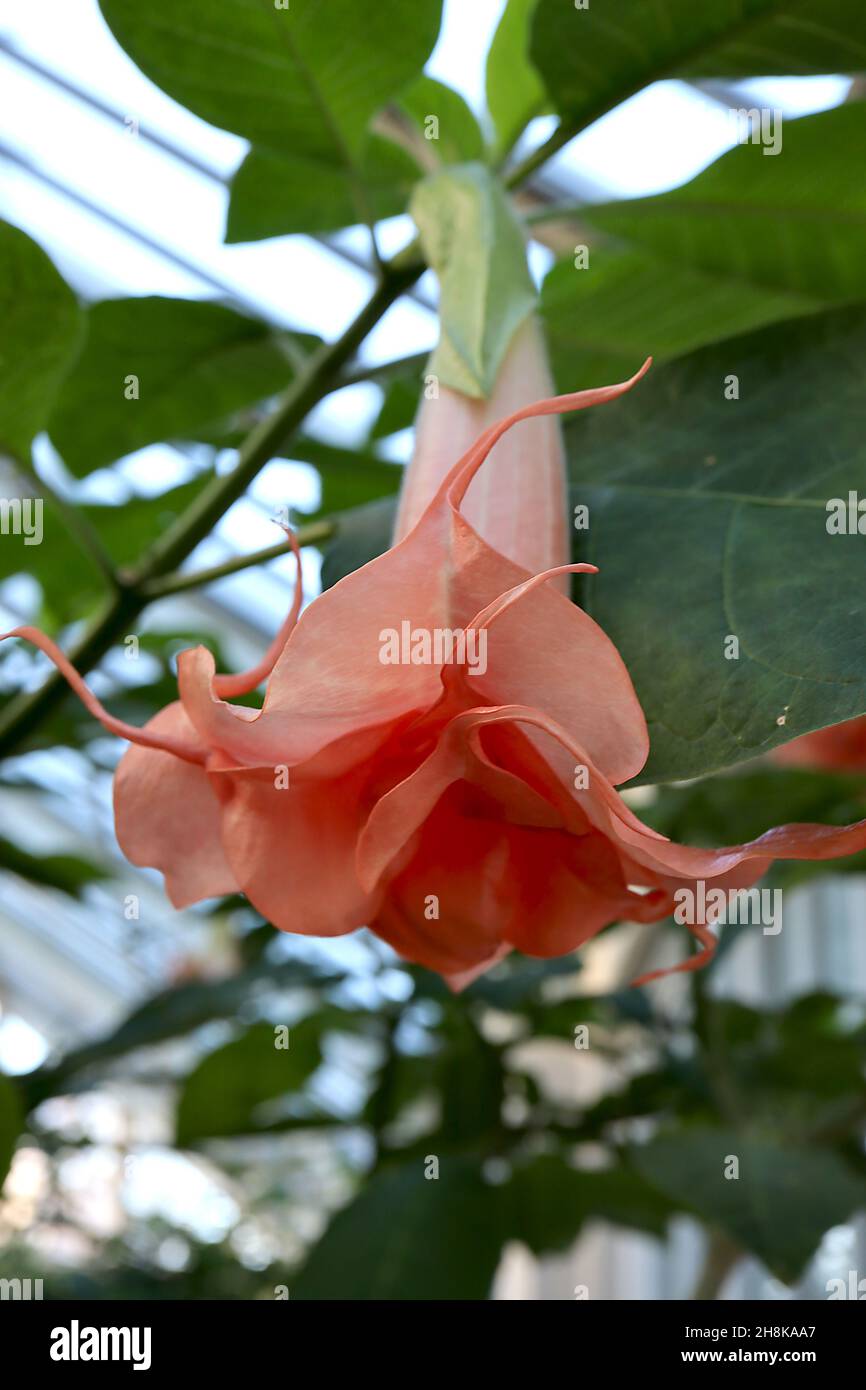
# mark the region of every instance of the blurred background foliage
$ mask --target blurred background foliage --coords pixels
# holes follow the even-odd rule
[[[847,823],[864,815],[864,777],[777,769],[761,756],[795,734],[866,711],[862,537],[825,539],[825,499],[865,486],[866,282],[862,78],[866,13],[857,0],[725,0],[621,0],[576,11],[570,0],[513,0],[492,6],[485,108],[423,70],[438,39],[441,0],[377,0],[293,0],[290,20],[266,4],[101,0],[111,39],[168,98],[242,141],[224,194],[226,243],[315,239],[365,271],[375,311],[338,335],[309,316],[259,313],[237,293],[205,299],[82,284],[15,208],[0,228],[0,431],[6,496],[43,496],[45,543],[0,537],[3,613],[60,635],[89,669],[135,632],[142,660],[107,657],[92,680],[112,712],[138,725],[174,697],[176,652],[201,640],[228,670],[276,628],[290,568],[262,607],[244,563],[262,534],[226,491],[221,548],[191,518],[233,464],[288,459],[300,469],[278,485],[326,587],[384,549],[426,367],[436,286],[421,260],[400,261],[410,204],[442,287],[443,334],[484,344],[455,385],[481,390],[507,341],[514,303],[532,292],[513,232],[523,227],[559,389],[621,379],[653,351],[653,377],[619,408],[567,424],[573,503],[591,508],[575,552],[602,570],[575,594],[621,648],[648,718],[653,754],[633,801],[656,828],[688,844],[735,844],[786,820]],[[634,991],[627,983],[651,962],[684,954],[683,928],[613,928],[576,960],[506,960],[458,997],[366,935],[326,947],[280,937],[240,899],[193,911],[106,1022],[44,1028],[48,1056],[0,1076],[1,1277],[44,1277],[50,1297],[484,1298],[501,1291],[510,1251],[559,1256],[599,1222],[661,1241],[683,1220],[703,1234],[693,1295],[713,1298],[745,1256],[794,1287],[827,1237],[866,1208],[865,959],[832,922],[849,964],[788,990],[774,986],[789,940],[730,925],[711,969]],[[41,913],[119,920],[138,882],[97,835],[72,850],[23,833],[68,776],[105,791],[117,753],[74,699],[33,697],[45,664],[12,644],[0,656],[8,704],[0,719],[8,813],[0,826],[3,883],[35,886]],[[693,175],[646,195],[626,197],[632,150],[619,141],[620,184],[601,189],[561,152],[604,117],[672,85],[725,112],[784,101],[753,79],[834,79],[833,95],[788,121],[778,158],[728,132]],[[788,892],[845,875],[862,919],[864,856],[835,864],[776,865],[765,884]],[[391,355],[362,350],[363,336],[403,293],[426,318],[421,339],[397,326]],[[307,417],[330,394],[337,413],[365,391],[363,425],[340,435]],[[767,990],[744,991],[744,933]],[[729,630],[743,638],[736,672],[721,654]],[[273,23],[296,22],[292,46],[274,46]],[[262,429],[285,414],[286,428],[255,454]],[[458,45],[467,16],[453,3],[445,16]],[[27,66],[27,45],[3,43],[0,53]],[[730,373],[741,383],[736,407],[723,394]],[[660,124],[673,161],[680,130]],[[133,375],[143,386],[133,405],[121,387]],[[739,1181],[723,1177],[728,1155],[740,1158]],[[476,232],[448,240],[451,218]],[[127,944],[138,953],[147,913]]]

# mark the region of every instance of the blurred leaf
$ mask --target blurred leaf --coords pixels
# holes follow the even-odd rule
[[[24,460],[29,460],[31,439],[44,428],[58,389],[81,343],[82,316],[74,295],[43,250],[23,232],[5,222],[0,222],[0,449]]]
[[[501,1111],[504,1095],[504,1072],[499,1051],[486,1041],[465,1012],[455,1011],[448,1015],[441,1033],[443,1045],[435,1071],[436,1083],[442,1098],[442,1130],[450,1145],[476,1140],[499,1131],[501,1124]]]
[[[419,406],[423,381],[421,374],[413,371],[404,377],[398,377],[387,384],[384,399],[379,413],[371,429],[370,440],[374,441],[388,437],[400,431],[412,428]]]
[[[726,0],[710,5],[695,5],[692,0],[619,0],[615,7],[595,3],[582,10],[559,0],[537,0],[529,54],[560,114],[582,128],[650,83],[667,78],[697,79],[852,72],[864,67],[854,56],[866,50],[866,12],[857,0],[823,0],[818,21],[813,0]]]
[[[694,1210],[703,1221],[717,1226],[762,1261],[785,1283],[795,1281],[827,1230],[841,1224],[866,1203],[866,1183],[856,1177],[834,1152],[812,1148],[800,1148],[729,1129],[681,1129],[658,1137],[630,1152],[637,1169],[684,1211]],[[731,1155],[739,1160],[739,1177],[726,1177],[724,1171]]]
[[[517,1166],[503,1191],[507,1203],[508,1238],[521,1240],[536,1254],[567,1249],[573,1244],[586,1220],[601,1220],[661,1236],[676,1207],[638,1173],[622,1167],[605,1170],[577,1170],[559,1156],[545,1155]]]
[[[656,274],[665,291],[676,296],[680,276],[699,269],[717,280],[717,292],[724,284],[741,312],[747,312],[750,298],[760,307],[767,298],[771,313],[761,310],[761,317],[776,317],[789,296],[792,314],[866,296],[866,258],[862,255],[866,228],[866,192],[861,181],[851,177],[851,152],[866,147],[866,104],[855,102],[783,124],[780,156],[768,158],[765,146],[749,143],[737,145],[684,186],[658,196],[587,207],[583,214],[592,225],[639,243],[661,259]]]
[[[698,1014],[700,1038],[705,1049],[708,1079],[713,1083],[724,1067],[724,1083],[737,1098],[737,1108],[745,1123],[771,1127],[795,1142],[823,1134],[828,1123],[835,1133],[845,1116],[849,1117],[847,1128],[853,1138],[859,1134],[864,1116],[863,1094],[866,1065],[866,1025],[856,1019],[852,1022],[850,1004],[829,994],[816,993],[802,997],[781,1010],[752,1010],[728,1000],[708,999]]]
[[[17,1092],[14,1083],[0,1072],[0,1190],[5,1180],[23,1124],[23,1118]]]
[[[441,18],[441,0],[416,0],[408,24],[403,0],[378,0],[372,8],[349,0],[293,0],[289,8],[227,0],[215,9],[207,0],[190,0],[179,10],[173,0],[160,0],[144,8],[134,0],[100,0],[103,13],[118,40],[145,74],[166,92],[208,122],[241,135],[253,143],[252,168],[240,177],[241,211],[233,210],[230,231],[235,240],[258,220],[258,236],[275,234],[260,227],[291,213],[291,201],[278,185],[284,181],[298,201],[297,225],[278,230],[321,230],[336,204],[352,191],[350,221],[371,221],[381,214],[367,192],[366,146],[369,118],[419,74],[435,43]],[[268,171],[274,179],[274,203],[265,204]]]
[[[338,519],[337,535],[324,552],[321,570],[321,583],[324,590],[384,552],[391,545],[396,509],[396,499],[388,497],[371,502],[342,514]]]
[[[0,868],[25,878],[32,882],[56,889],[76,898],[81,897],[84,888],[90,883],[111,877],[109,871],[83,858],[70,855],[32,855],[7,839],[0,837]]]
[[[488,108],[497,132],[497,149],[501,154],[509,151],[530,121],[550,109],[550,105],[541,79],[529,60],[528,45],[532,19],[537,0],[507,0],[488,53],[486,67],[486,95]]]
[[[444,165],[484,159],[485,154],[484,137],[474,114],[462,96],[451,88],[435,79],[422,74],[402,96],[400,105],[423,135],[431,153]],[[439,122],[434,139],[427,135],[427,121],[432,115]]]
[[[485,1300],[498,1263],[501,1244],[500,1201],[497,1190],[486,1185],[473,1161],[442,1157],[438,1178],[425,1178],[425,1161],[387,1168],[374,1175],[350,1204],[337,1214],[289,1289],[291,1300]]]
[[[645,991],[626,988],[620,992],[598,995],[574,995],[549,1002],[528,999],[517,1005],[531,1020],[532,1036],[554,1037],[572,1045],[576,1024],[598,1022],[609,1030],[625,1023],[648,1027],[653,1022],[652,1007]]]
[[[562,976],[576,976],[583,963],[576,954],[555,958],[530,960],[514,952],[491,971],[472,983],[464,995],[471,1000],[479,998],[492,1007],[508,1010],[522,1007],[540,998],[543,986],[549,981]]]
[[[150,297],[102,301],[88,310],[89,330],[84,352],[65,382],[50,421],[50,436],[72,472],[79,477],[152,443],[198,436],[236,411],[280,392],[293,376],[288,336],[215,303]],[[129,376],[137,378],[138,399],[126,399],[126,383]]]
[[[35,550],[18,546],[0,546],[0,580],[21,573],[32,575],[43,589],[46,610],[40,619],[41,625],[53,629],[86,616],[89,606],[105,589],[105,578],[88,553],[81,548],[63,516],[49,499],[45,499],[43,509],[44,540],[34,560]],[[197,479],[151,497],[134,496],[122,503],[113,505],[89,504],[79,506],[82,514],[96,532],[112,560],[119,566],[128,566],[138,559],[160,534],[189,504],[201,489],[204,479]]]
[[[680,1058],[667,1053],[654,1070],[642,1072],[630,1079],[624,1087],[604,1095],[583,1113],[574,1139],[591,1140],[603,1137],[610,1126],[626,1121],[645,1117],[714,1118],[717,1110],[702,1061],[694,1057]]]
[[[346,168],[333,158],[287,149],[281,153],[255,148],[246,156],[232,180],[225,239],[229,244],[297,233],[327,232],[364,221],[372,223],[405,212],[413,186],[421,175],[413,158],[399,146],[373,134],[361,152],[357,169]]]
[[[811,316],[706,348],[659,369],[616,406],[575,416],[565,428],[573,479],[572,502],[589,505],[590,530],[576,532],[581,555],[600,566],[600,576],[584,587],[587,608],[619,649],[634,683],[650,729],[651,753],[641,783],[695,777],[754,756],[810,730],[866,711],[866,646],[860,536],[827,534],[827,499],[866,492],[866,444],[861,420],[866,354],[866,314],[849,310]],[[728,636],[738,637],[739,659],[725,659]],[[739,400],[724,399],[731,374],[739,381]]]
[[[426,1094],[435,1094],[436,1073],[439,1060],[435,1053],[408,1054],[394,1051],[387,1059],[363,1110],[363,1121],[380,1131],[399,1118],[404,1109]]]
[[[22,1079],[29,1109],[49,1095],[65,1090],[70,1080],[92,1067],[121,1058],[132,1052],[184,1036],[206,1023],[224,1019],[234,1021],[262,992],[299,987],[322,986],[331,981],[301,960],[277,962],[260,961],[223,979],[203,980],[172,986],[155,994],[134,1009],[117,1028],[69,1052],[56,1063],[39,1069]],[[270,1027],[269,1036],[273,1048],[274,1031]],[[267,927],[273,938],[275,929]]]
[[[177,1145],[184,1148],[206,1138],[255,1132],[260,1126],[256,1112],[263,1103],[297,1091],[317,1067],[321,1059],[319,1027],[314,1015],[290,1026],[288,1048],[277,1048],[275,1028],[269,1023],[254,1024],[239,1036],[206,1056],[186,1080],[179,1101],[177,1119]]]
[[[402,481],[403,471],[401,466],[381,459],[368,451],[358,451],[305,438],[293,444],[291,448],[292,457],[312,463],[319,473],[322,487],[320,505],[314,512],[307,514],[310,518],[330,517],[375,499],[390,497],[398,491]]]
[[[640,249],[593,245],[587,269],[577,269],[571,260],[556,263],[543,281],[541,304],[557,387],[564,393],[628,378],[651,351],[657,365],[700,347],[772,322],[823,307],[820,300],[769,290],[727,276],[699,271],[685,261],[668,261]]]
[[[481,164],[470,164],[429,177],[417,186],[410,206],[428,263],[436,271],[440,286],[440,342],[431,359],[430,370],[442,383],[473,397],[490,396],[504,355],[517,328],[535,306],[536,293],[527,268],[523,235],[497,178]]]

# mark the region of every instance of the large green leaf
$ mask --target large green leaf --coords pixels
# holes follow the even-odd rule
[[[760,1259],[783,1280],[794,1282],[827,1230],[842,1223],[866,1203],[866,1185],[832,1151],[792,1146],[730,1130],[703,1128],[679,1129],[631,1151],[636,1168],[683,1210],[694,1210],[704,1221],[722,1228],[728,1235]],[[735,1171],[729,1159],[739,1159],[739,1177],[724,1176]]]
[[[515,331],[535,305],[535,290],[527,268],[523,235],[497,178],[481,164],[468,164],[427,178],[415,189],[410,210],[418,227],[427,260],[438,275],[440,286],[440,340],[429,369],[444,384],[473,397],[490,396],[500,366]]]
[[[216,303],[149,297],[102,301],[88,311],[89,329],[86,345],[72,372],[67,376],[49,424],[52,439],[73,474],[84,475],[150,443],[195,437],[240,410],[279,392],[293,376],[292,357],[298,346],[295,340]]]
[[[256,148],[247,155],[232,180],[225,241],[235,243],[295,233],[327,232],[365,220],[371,223],[404,212],[413,186],[421,174],[413,158],[401,147],[373,134],[359,157],[357,171],[351,171],[321,156],[288,149],[280,154]]]
[[[74,295],[41,248],[23,232],[5,222],[0,222],[0,451],[28,460],[31,441],[44,427],[61,381],[71,364],[81,340],[81,314]]]
[[[510,150],[531,119],[550,109],[543,83],[528,58],[528,46],[531,23],[537,0],[507,0],[488,53],[486,67],[486,92],[487,104],[497,132],[497,146],[501,153]]]
[[[751,288],[757,308],[771,291],[773,304],[785,295],[802,297],[806,309],[821,301],[827,305],[866,296],[866,189],[860,179],[852,176],[852,159],[866,147],[866,104],[853,103],[784,124],[781,155],[767,158],[761,144],[739,144],[686,185],[654,197],[586,208],[586,219],[603,229],[639,243],[672,264],[659,269],[660,282],[675,296],[683,268],[696,268],[724,278],[734,304],[749,303],[745,293]]]
[[[779,320],[824,307],[820,300],[751,285],[679,262],[667,261],[640,248],[593,246],[587,268],[578,270],[571,260],[556,263],[543,282],[541,304],[557,387],[564,392],[607,384],[628,377],[651,348],[656,363],[678,357],[709,343]]]
[[[216,8],[206,0],[188,0],[182,7],[169,0],[142,6],[135,0],[101,0],[101,8],[116,37],[140,68],[167,93],[206,120],[247,138],[256,148],[251,158],[257,163],[239,182],[242,210],[232,216],[231,236],[274,234],[263,230],[251,232],[249,223],[267,223],[266,205],[258,205],[267,169],[298,193],[300,230],[320,229],[327,212],[351,190],[351,221],[372,221],[379,212],[366,191],[368,126],[372,115],[419,74],[435,42],[441,18],[441,0],[418,0],[407,23],[404,0],[381,0],[369,7],[352,0],[297,0],[279,9],[269,0],[225,0]],[[283,189],[275,189],[276,211],[289,211]],[[260,150],[288,162],[260,165]],[[327,188],[328,170],[336,185],[330,194]]]
[[[289,1290],[292,1300],[485,1300],[497,1266],[502,1238],[499,1190],[486,1184],[473,1161],[442,1155],[438,1177],[426,1177],[424,1160],[386,1169],[374,1176],[348,1206],[338,1213]]]
[[[585,126],[651,82],[670,77],[697,79],[849,72],[862,70],[866,63],[866,11],[858,0],[823,0],[819,8],[810,0],[713,0],[713,4],[695,4],[693,0],[596,0],[580,9],[562,0],[538,0],[529,53],[559,111],[577,126]]]
[[[642,782],[697,776],[761,753],[798,734],[866,712],[866,639],[863,536],[827,534],[827,500],[866,493],[866,439],[863,404],[866,381],[866,313],[844,309],[800,319],[710,347],[653,371],[628,397],[613,406],[572,417],[566,428],[575,503],[589,505],[589,529],[574,532],[582,555],[599,565],[601,573],[583,586],[587,608],[621,650],[650,726],[651,754]],[[727,637],[739,638],[739,659],[725,658]],[[726,378],[739,381],[739,399],[726,399]]]
[[[321,1060],[319,1030],[314,1016],[290,1027],[288,1048],[277,1047],[275,1028],[269,1023],[254,1024],[232,1041],[208,1054],[188,1077],[180,1097],[177,1118],[177,1144],[184,1147],[208,1137],[250,1133],[261,1127],[262,1117],[260,1108],[264,1103],[297,1091]]]

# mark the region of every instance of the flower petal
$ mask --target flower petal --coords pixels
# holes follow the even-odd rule
[[[201,899],[239,891],[223,852],[220,831],[220,807],[204,769],[157,749],[132,746],[121,760],[114,778],[115,831],[122,851],[133,864],[158,868],[165,876],[167,894],[175,907],[182,908]],[[177,701],[159,712],[145,727],[151,733],[165,739],[191,741],[195,734],[181,705]]]
[[[330,780],[290,773],[287,786],[273,769],[247,769],[211,775],[222,804],[221,828],[225,853],[239,885],[258,911],[281,930],[307,935],[338,936],[364,925],[376,906],[376,897],[361,890],[354,869],[354,848],[361,820],[360,799],[362,776],[348,774],[337,789]]]

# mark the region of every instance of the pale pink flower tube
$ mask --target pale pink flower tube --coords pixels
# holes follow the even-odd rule
[[[558,416],[544,415],[522,421],[496,443],[484,468],[472,479],[461,511],[490,547],[534,574],[565,564],[570,559],[566,498],[565,455]],[[414,455],[405,475],[395,529],[395,543],[406,536],[424,512],[455,461],[469,449],[488,427],[524,406],[552,396],[554,389],[541,328],[535,319],[528,319],[517,331],[506,354],[491,398],[475,399],[442,385],[437,398],[423,398],[417,419]],[[551,581],[554,587],[568,587],[568,575]]]

